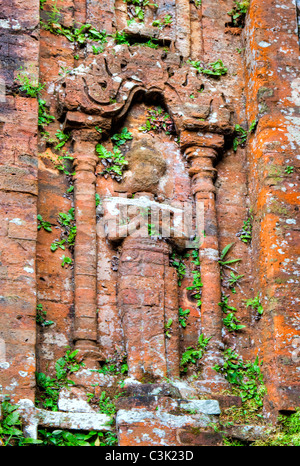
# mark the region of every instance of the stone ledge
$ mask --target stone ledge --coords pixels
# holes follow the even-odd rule
[[[274,432],[274,428],[263,425],[236,425],[230,427],[224,428],[223,435],[226,437],[239,439],[240,440],[252,442],[258,440],[263,440],[268,438]]]
[[[157,396],[172,397],[179,398],[181,397],[179,389],[170,384],[166,383],[161,384],[155,383],[157,384],[130,384],[125,387],[126,396]]]
[[[228,408],[233,406],[240,407],[242,406],[242,401],[241,397],[233,395],[224,395],[212,394],[213,399],[217,400],[219,403],[221,409]]]
[[[205,427],[209,426],[212,420],[210,416],[203,413],[195,415],[183,414],[176,415],[165,412],[159,409],[155,412],[144,409],[136,409],[126,410],[122,409],[117,412],[116,421],[117,426],[145,423],[150,425],[153,423],[159,423],[164,426],[174,429],[175,428],[180,428],[189,425],[197,427]]]
[[[221,413],[220,407],[218,401],[214,400],[197,400],[175,399],[165,396],[150,395],[148,396],[138,396],[122,397],[118,399],[116,405],[119,410],[143,409],[143,408],[149,411],[153,411],[158,409],[162,409],[170,412],[170,413],[178,411],[183,415],[185,410],[187,414],[195,414],[220,415]]]
[[[177,432],[178,441],[183,445],[202,446],[221,446],[223,441],[222,435],[219,433],[208,431],[202,431],[195,429],[185,428]]]
[[[38,426],[66,429],[90,431],[92,430],[99,431],[108,431],[112,430],[112,418],[106,414],[94,413],[86,413],[54,412],[36,408],[31,400],[23,399],[18,402],[18,411],[23,422],[24,435],[37,440],[37,434]]]
[[[154,411],[150,411],[146,409],[134,409],[126,410],[122,409],[118,411],[116,419],[116,424],[120,446],[141,446],[145,445],[166,446],[197,445],[217,445],[221,444],[222,438],[221,434],[216,434],[212,428],[213,424],[217,425],[217,417],[205,414],[196,414],[184,413],[172,414],[160,408]]]

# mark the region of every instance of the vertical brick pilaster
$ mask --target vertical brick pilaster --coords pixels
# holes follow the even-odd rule
[[[220,277],[219,256],[218,231],[215,198],[215,191],[214,181],[217,171],[214,167],[214,163],[217,157],[217,151],[214,145],[215,138],[214,135],[206,134],[195,137],[195,134],[191,133],[191,137],[187,134],[184,135],[185,147],[185,156],[190,164],[189,173],[191,177],[192,190],[197,206],[203,213],[203,225],[199,226],[205,231],[198,234],[201,239],[199,247],[199,257],[201,265],[201,278],[203,285],[202,289],[201,320],[201,332],[206,337],[211,337],[206,354],[203,360],[204,365],[203,372],[203,383],[208,389],[217,390],[223,388],[226,384],[225,380],[219,376],[213,368],[214,365],[220,363],[222,343],[222,319],[221,310],[219,306],[221,299],[221,281]],[[187,144],[190,139],[191,145]]]
[[[98,159],[94,153],[94,144],[85,141],[75,144],[75,159],[74,163],[76,172],[75,179],[74,200],[75,198],[75,215],[77,231],[75,244],[74,257],[75,301],[75,329],[74,333],[75,349],[79,349],[79,355],[85,362],[88,367],[94,367],[97,359],[99,355],[97,347],[97,309],[96,268],[97,260],[96,237],[96,225],[95,188],[96,179],[95,170]]]
[[[29,0],[25,2],[2,2],[1,9],[0,40],[0,214],[1,219],[0,224],[0,394],[9,395],[12,403],[22,398],[26,398],[34,401],[35,396],[36,346],[36,269],[37,213],[38,175],[37,144],[38,118],[38,103],[36,97],[30,97],[24,92],[16,93],[17,75],[22,72],[34,82],[38,82],[39,41],[36,32],[39,21],[39,0]]]

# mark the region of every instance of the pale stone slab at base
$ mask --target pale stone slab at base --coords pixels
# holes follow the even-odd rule
[[[78,413],[54,412],[36,408],[31,400],[24,399],[19,401],[18,406],[18,411],[23,422],[24,428],[23,428],[25,436],[30,438],[37,439],[37,434],[38,426],[75,430],[92,431],[92,430],[99,431],[108,431],[112,430],[111,424],[112,422],[112,418],[106,414],[94,413]]]
[[[180,402],[180,408],[205,414],[210,415],[220,415],[221,413],[220,407],[218,401],[214,400],[189,400],[185,401],[185,400]]]
[[[204,414],[203,412],[195,414],[184,413],[173,414],[169,413],[162,409],[151,411],[144,409],[132,409],[130,410],[120,409],[117,414],[116,419],[116,425],[118,433],[119,446],[144,446],[148,445],[159,446],[178,446],[191,444],[198,438],[198,444],[208,445],[221,444],[222,438],[220,434],[214,432],[211,426],[215,423],[217,424],[217,417],[212,415]],[[218,402],[216,406],[202,406],[200,410],[217,411]],[[187,401],[185,406],[191,408],[190,404]],[[208,400],[210,404],[214,400]]]

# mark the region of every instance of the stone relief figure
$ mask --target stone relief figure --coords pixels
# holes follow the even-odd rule
[[[117,286],[119,311],[123,329],[130,377],[143,382],[159,381],[166,377],[179,377],[179,338],[177,274],[175,269],[169,266],[169,255],[171,251],[171,247],[166,238],[149,235],[148,210],[148,206],[152,204],[160,205],[154,201],[160,179],[166,173],[166,163],[162,153],[158,151],[150,140],[142,139],[127,153],[128,169],[125,174],[123,183],[126,187],[127,193],[134,194],[134,199],[137,204],[144,206],[140,215],[130,219],[130,209],[128,209],[129,220],[127,224],[121,225],[117,229],[111,226],[115,221],[114,216],[108,213],[105,220],[107,232],[107,236],[110,241],[122,241],[122,249],[119,265]],[[168,332],[173,332],[170,339]]]

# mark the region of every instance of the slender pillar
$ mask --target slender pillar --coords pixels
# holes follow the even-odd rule
[[[97,256],[96,243],[96,222],[95,187],[96,181],[95,170],[98,159],[94,153],[95,143],[83,141],[75,144],[75,159],[74,164],[76,173],[75,176],[74,192],[75,214],[77,231],[75,243],[74,258],[75,302],[75,329],[74,333],[75,349],[79,350],[78,356],[83,360],[88,368],[96,367],[99,356],[97,345],[97,312],[96,265]]]
[[[214,364],[219,364],[221,359],[222,339],[222,315],[219,303],[221,300],[221,283],[219,261],[219,253],[217,220],[215,200],[215,191],[214,181],[217,171],[214,167],[214,163],[217,157],[217,153],[216,148],[206,147],[199,145],[192,145],[185,148],[185,155],[190,164],[189,172],[192,182],[192,190],[198,208],[202,210],[204,218],[202,227],[205,233],[201,232],[202,242],[199,247],[199,257],[201,265],[202,293],[201,318],[201,332],[206,337],[211,337],[203,361],[204,366],[203,371],[203,379],[200,383],[210,390],[218,390],[226,387],[226,382],[213,368]],[[209,145],[209,137],[206,137],[198,141]]]

